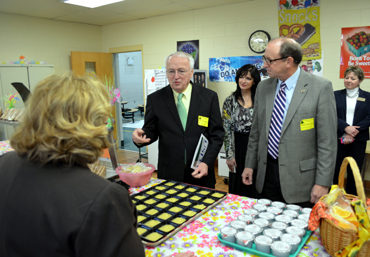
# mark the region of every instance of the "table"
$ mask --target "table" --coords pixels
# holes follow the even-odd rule
[[[138,105],[138,109],[140,110],[141,116],[143,116],[144,109],[144,105],[142,104],[140,105]]]
[[[121,101],[121,105],[122,111],[124,109],[124,105],[128,103],[128,101]]]
[[[256,201],[255,199],[229,194],[224,201],[185,227],[174,236],[160,245],[155,247],[151,247],[145,246],[145,252],[147,257],[166,257],[178,252],[194,252],[197,257],[239,257],[252,256],[224,245],[217,239],[217,235],[224,226],[231,221],[236,219],[237,216],[241,214],[243,210],[251,207]],[[299,257],[330,256],[326,251],[320,239],[319,228],[313,234],[301,251]],[[164,181],[159,179],[151,179],[148,185],[138,188],[130,188],[130,193],[135,194]]]
[[[123,109],[122,113],[122,117],[125,118],[131,118],[134,124],[134,113],[138,111],[138,109],[134,109],[126,108],[127,109]]]

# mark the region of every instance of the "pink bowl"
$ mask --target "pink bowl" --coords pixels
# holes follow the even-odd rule
[[[121,171],[123,166],[119,166],[115,171],[119,176],[121,180],[127,184],[131,187],[140,187],[146,185],[150,180],[152,174],[155,169],[154,165],[146,163],[142,163],[147,167],[151,167],[151,169],[147,171],[139,173],[125,173]],[[135,163],[129,163],[129,165],[135,165]]]

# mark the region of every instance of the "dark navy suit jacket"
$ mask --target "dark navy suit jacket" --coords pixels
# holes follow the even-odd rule
[[[360,126],[358,135],[355,138],[355,140],[360,141],[365,141],[369,140],[370,113],[370,93],[359,89],[359,94],[356,105],[354,115],[353,126]],[[345,132],[344,129],[349,125],[346,121],[346,112],[347,108],[346,103],[346,89],[342,89],[344,90],[339,90],[334,92],[335,96],[337,111],[338,123],[338,128],[337,132],[338,138],[342,137]]]

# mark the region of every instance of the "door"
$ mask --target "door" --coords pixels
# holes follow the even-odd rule
[[[94,71],[100,80],[104,82],[105,78],[113,80],[114,79],[113,68],[113,58],[111,53],[89,52],[71,52],[71,63],[72,71],[76,74],[81,76],[85,75],[87,71]],[[116,108],[112,108],[112,115],[115,121],[113,135],[114,139],[116,142],[116,148],[118,147],[117,132],[117,121]]]

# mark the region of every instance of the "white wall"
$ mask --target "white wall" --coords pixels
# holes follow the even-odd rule
[[[164,58],[172,52],[176,51],[176,41],[193,40],[199,40],[200,50],[200,69],[209,70],[208,63],[209,58],[228,56],[247,56],[256,55],[248,48],[248,40],[251,33],[259,29],[269,32],[272,38],[278,37],[278,15],[277,0],[260,0],[184,12],[141,20],[110,25],[102,27],[102,50],[108,52],[109,48],[143,44],[144,69],[152,69],[164,66]],[[334,90],[343,89],[343,80],[339,78],[340,45],[341,27],[370,26],[370,0],[321,0],[321,42],[324,53],[324,77],[332,81]],[[224,100],[236,87],[235,83],[216,83],[212,82],[207,86],[218,93],[221,107]],[[370,80],[365,80],[361,86],[364,90],[370,91]],[[370,172],[367,170],[367,180],[370,180]]]
[[[76,23],[50,20],[23,16],[0,13],[0,63],[12,61],[17,61],[21,55],[25,56],[28,61],[44,61],[54,66],[56,74],[71,70],[70,55],[71,51],[101,52],[102,48],[101,27]]]
[[[209,58],[227,56],[245,56],[256,55],[248,48],[248,40],[251,33],[258,29],[266,30],[273,37],[278,37],[278,9],[276,0],[260,0],[234,4],[167,15],[136,21],[121,23],[102,27],[102,41],[103,51],[108,51],[112,47],[116,47],[143,44],[144,69],[152,69],[164,66],[163,61],[166,56],[172,52],[176,51],[176,42],[187,40],[200,40],[200,69],[209,69],[208,64]],[[324,77],[332,81],[335,90],[343,88],[343,80],[339,79],[340,41],[342,27],[363,26],[370,26],[370,0],[321,0],[321,33],[322,49],[324,53]],[[220,105],[235,87],[235,83],[226,83],[209,83],[209,88],[219,93]],[[363,89],[370,91],[370,80],[365,80],[362,85]]]

